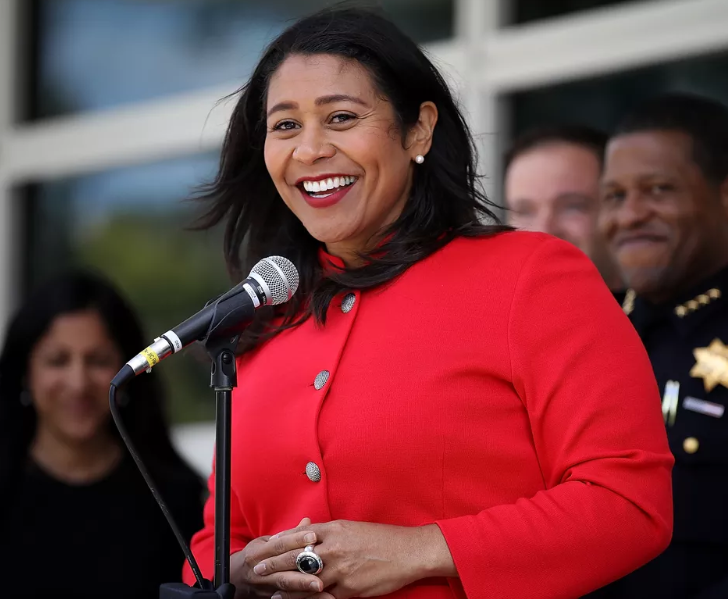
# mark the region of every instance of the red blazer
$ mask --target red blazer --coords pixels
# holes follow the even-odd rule
[[[668,449],[657,387],[648,358],[638,336],[589,260],[575,247],[547,235],[515,232],[479,239],[457,239],[382,288],[333,301],[324,328],[311,321],[283,333],[239,361],[239,384],[233,402],[232,491],[232,553],[242,549],[250,539],[294,527],[306,515],[315,523],[342,519],[414,526],[437,522],[451,550],[460,579],[427,579],[389,596],[398,599],[521,599],[577,597],[622,576],[659,554],[669,543],[672,528],[671,473],[673,459]],[[206,576],[213,576],[213,496],[205,507],[205,528],[194,536],[192,547]],[[307,464],[317,465],[320,481],[307,477]],[[184,580],[194,581],[188,568]]]

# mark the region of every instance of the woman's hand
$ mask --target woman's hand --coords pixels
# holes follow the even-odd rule
[[[314,532],[318,542],[314,549],[324,562],[324,569],[318,576],[323,582],[323,588],[337,599],[347,599],[351,597],[372,597],[391,593],[422,578],[437,576],[458,576],[447,545],[438,527],[434,524],[421,527],[406,527],[347,521],[334,521],[326,524],[306,525],[306,531]],[[286,553],[281,552],[260,562],[262,577],[274,576],[278,572],[295,568],[295,559],[302,549],[295,549]],[[294,530],[275,535],[274,541],[295,535]],[[282,599],[298,599],[303,595],[282,593]]]
[[[293,566],[274,571],[260,566],[274,558],[278,558],[282,555],[297,554],[307,545],[315,543],[317,539],[316,535],[310,528],[310,519],[304,518],[297,528],[269,537],[260,537],[248,543],[244,549],[231,555],[231,582],[236,586],[236,599],[261,598],[269,599],[277,593],[284,597],[294,599],[333,599],[329,594],[321,592],[325,586],[318,577],[301,573],[296,569],[294,558]]]

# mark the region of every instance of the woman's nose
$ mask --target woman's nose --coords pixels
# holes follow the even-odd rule
[[[70,364],[66,373],[66,384],[75,391],[81,393],[85,391],[89,385],[90,379],[88,370],[82,360],[78,360]]]
[[[317,130],[309,130],[307,133],[305,130],[298,140],[299,142],[293,153],[293,158],[306,165],[311,165],[323,158],[330,158],[334,156],[336,151],[333,145],[327,140],[325,135]]]

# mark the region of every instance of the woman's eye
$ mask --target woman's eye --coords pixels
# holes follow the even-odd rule
[[[296,127],[296,123],[292,121],[283,121],[276,124],[273,128],[273,130],[280,131],[286,131],[294,129]]]
[[[68,361],[67,356],[61,354],[59,355],[53,355],[46,357],[46,364],[51,367],[64,367]]]
[[[339,113],[341,114],[336,114],[331,117],[331,122],[335,124],[339,124],[347,122],[357,117],[351,114],[343,113]]]

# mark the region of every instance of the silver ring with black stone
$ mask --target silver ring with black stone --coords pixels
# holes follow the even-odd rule
[[[304,549],[296,558],[296,568],[302,573],[312,575],[317,575],[323,570],[324,564],[320,556],[314,552],[314,545],[307,545]]]

